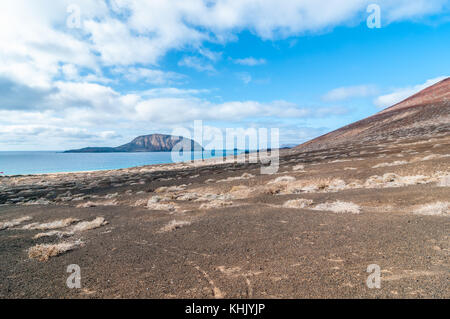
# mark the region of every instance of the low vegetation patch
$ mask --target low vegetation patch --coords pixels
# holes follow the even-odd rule
[[[351,202],[337,201],[335,202],[323,203],[315,206],[315,207],[311,209],[325,211],[330,211],[336,213],[346,213],[359,214],[361,209],[360,206]]]
[[[234,177],[229,177],[225,179],[219,180],[218,179],[217,183],[223,182],[227,182],[239,180],[244,180],[254,178],[255,176],[249,173],[244,173],[240,176]]]
[[[75,207],[80,208],[88,208],[92,207],[109,206],[116,206],[119,204],[115,201],[100,201],[96,202],[88,201],[88,202],[80,204]]]
[[[159,232],[171,232],[175,230],[179,229],[185,226],[191,225],[191,222],[187,221],[181,221],[173,220],[159,230],[161,231]]]
[[[10,221],[0,222],[0,230],[3,230],[17,226],[23,223],[24,222],[30,221],[32,218],[32,217],[27,216],[19,218],[15,219],[14,219]]]
[[[406,161],[393,161],[395,162],[387,163],[381,163],[374,166],[371,168],[379,168],[386,167],[395,166],[407,164],[409,163]]]
[[[21,229],[28,230],[49,230],[67,227],[68,226],[80,220],[73,218],[66,218],[68,219],[56,220],[51,222],[38,224],[40,223],[34,223],[23,226]]]
[[[434,202],[436,203],[431,203],[423,205],[417,208],[414,212],[416,214],[420,215],[441,216],[450,216],[450,202]]]
[[[56,244],[42,244],[31,247],[28,251],[28,255],[30,259],[36,259],[39,261],[47,261],[49,258],[57,256],[80,247],[85,244],[80,240],[71,242],[64,242]]]
[[[47,232],[43,233],[39,233],[33,237],[37,239],[44,237],[48,237],[57,236],[59,237],[72,236],[76,233],[94,229],[101,227],[109,223],[102,217],[98,217],[91,221],[86,221],[80,222],[74,225],[69,227],[65,230],[60,231],[54,230]]]
[[[450,187],[450,176],[444,176],[442,177],[441,177],[437,184],[437,186],[442,187]]]
[[[267,183],[269,185],[273,184],[282,183],[292,182],[296,180],[296,178],[292,176],[281,176],[272,180]]]
[[[220,200],[213,200],[207,203],[204,203],[200,205],[200,209],[206,209],[219,208],[233,205],[233,202],[231,201],[222,200],[218,199]]]
[[[150,201],[148,201],[146,208],[150,210],[167,211],[176,211],[179,207],[174,203],[157,203]]]
[[[283,206],[283,207],[290,208],[303,208],[308,207],[313,204],[313,200],[307,199],[293,199],[295,200],[290,200],[284,203]]]

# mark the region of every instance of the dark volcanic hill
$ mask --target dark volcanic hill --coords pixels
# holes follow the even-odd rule
[[[399,103],[385,109],[377,114],[351,124],[307,142],[296,147],[297,150],[306,151],[330,148],[342,145],[360,144],[388,142],[399,139],[408,139],[410,138],[419,139],[436,136],[450,131],[450,78],[447,78],[419,92]]]
[[[190,139],[179,136],[166,135],[162,134],[150,134],[152,135],[139,136],[129,143],[116,147],[89,147],[81,149],[75,150],[70,150],[65,153],[100,153],[123,152],[169,152],[179,143],[191,143],[191,150],[203,150],[203,148],[196,142]]]

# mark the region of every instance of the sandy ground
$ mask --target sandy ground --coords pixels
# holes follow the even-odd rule
[[[116,171],[9,177],[0,177],[0,298],[320,298],[449,298],[450,200],[450,138],[448,133],[431,138],[355,144],[306,152],[287,150],[282,152],[279,172],[273,175],[260,175],[260,164],[212,162],[150,166]],[[81,266],[81,289],[70,289],[66,286],[67,266],[72,264]],[[381,288],[369,289],[366,284],[370,264],[379,264],[381,271]]]

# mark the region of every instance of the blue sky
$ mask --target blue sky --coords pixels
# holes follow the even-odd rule
[[[1,39],[0,79],[0,150],[57,150],[88,146],[117,146],[139,135],[161,132],[170,134],[174,128],[192,127],[194,120],[203,120],[204,124],[223,129],[229,127],[256,128],[280,128],[281,144],[299,143],[373,114],[434,83],[450,74],[450,1],[369,1],[355,0],[330,2],[320,1],[152,1],[113,0],[107,1],[61,1],[56,5],[50,0],[33,1],[18,1],[0,4]],[[372,3],[380,4],[381,28],[368,28],[366,20],[370,14],[365,9]]]

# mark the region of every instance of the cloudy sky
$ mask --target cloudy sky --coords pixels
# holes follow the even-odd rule
[[[0,1],[0,150],[58,150],[89,146],[117,146],[139,135],[158,132],[169,133],[175,128],[192,126],[194,120],[203,120],[205,124],[221,128],[234,127],[276,127],[280,129],[281,143],[298,143],[372,114],[410,95],[450,74],[450,0],[384,0],[376,1],[354,0],[67,0],[16,0]],[[380,6],[381,28],[369,28],[367,6],[374,3]]]

